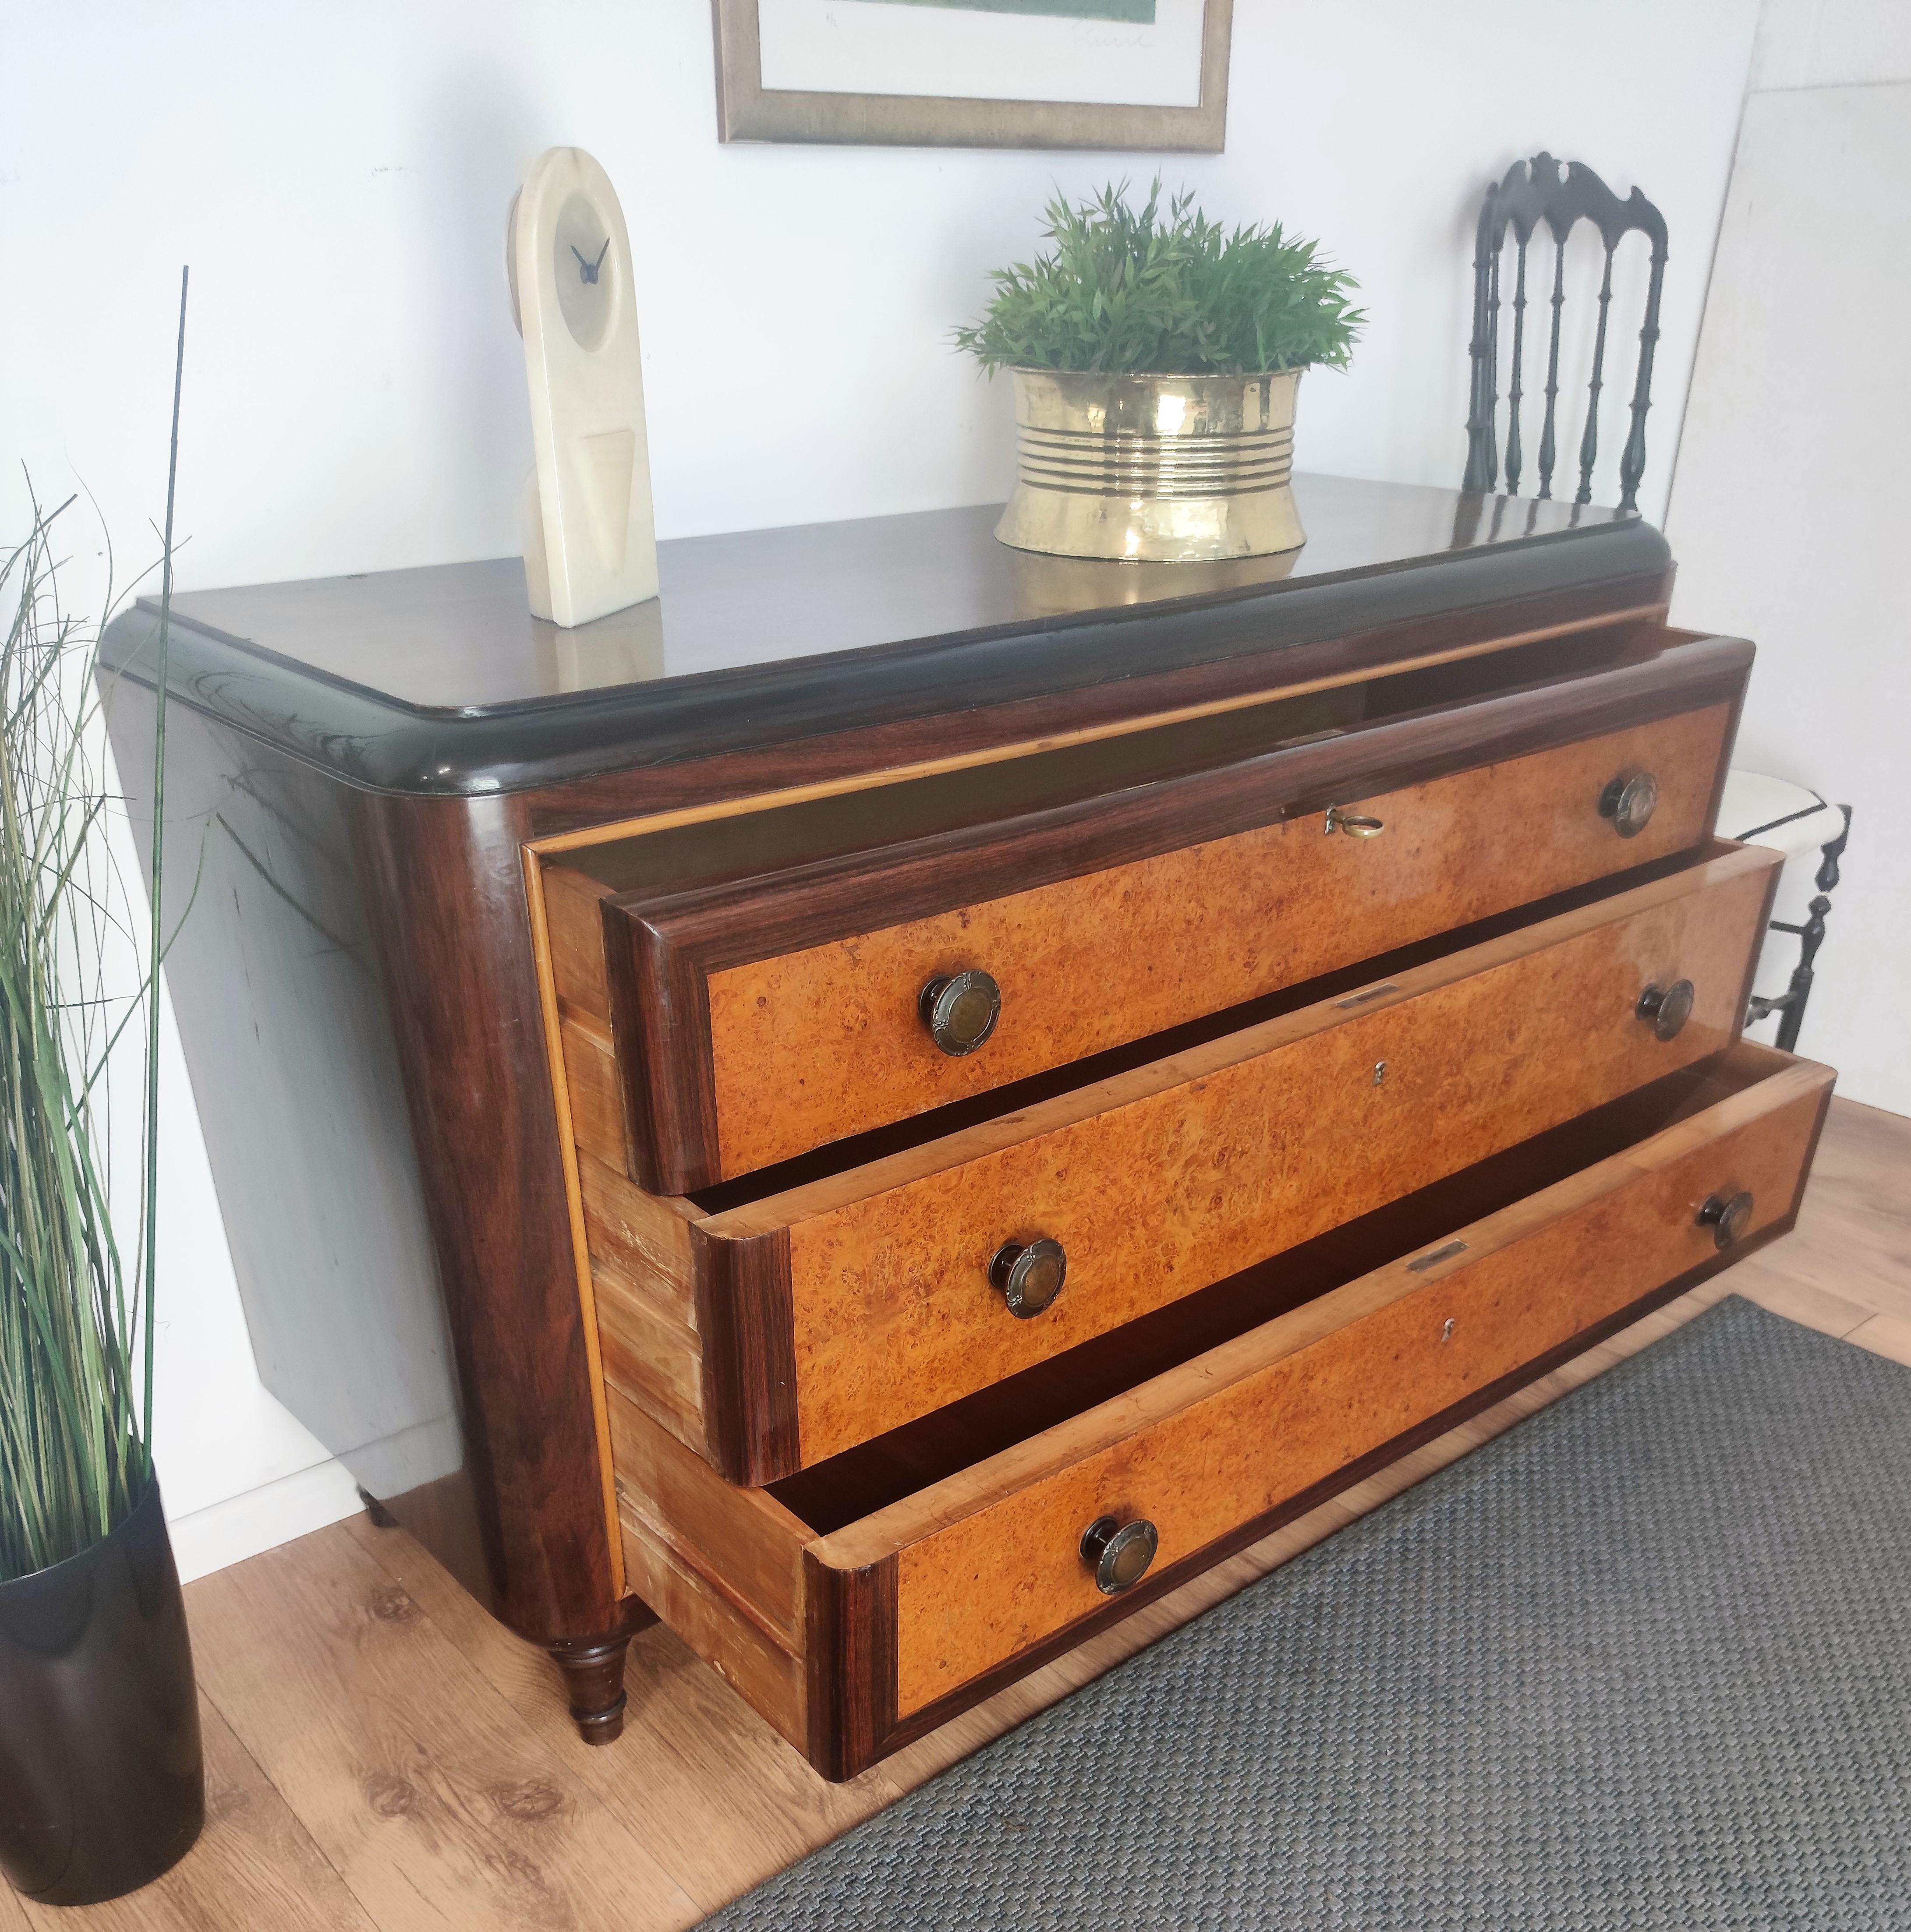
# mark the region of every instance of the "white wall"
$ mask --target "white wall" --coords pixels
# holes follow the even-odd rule
[[[125,551],[161,512],[178,265],[194,272],[180,476],[182,584],[228,584],[500,554],[518,548],[517,502],[530,458],[519,358],[501,284],[503,212],[524,164],[545,145],[575,142],[597,154],[620,188],[637,254],[659,529],[666,536],[990,500],[1006,493],[1008,398],[948,352],[946,333],[987,298],[986,269],[1029,250],[1041,200],[1154,168],[1151,157],[718,146],[708,0],[341,0],[293,8],[184,0],[175,6],[41,7],[11,22],[0,74],[0,256],[17,279],[0,312],[0,530],[18,527],[20,460],[51,491],[83,477]],[[1278,218],[1324,242],[1362,280],[1373,322],[1351,375],[1309,376],[1300,406],[1303,466],[1400,479],[1456,482],[1463,462],[1471,232],[1481,188],[1514,158],[1547,146],[1658,200],[1672,233],[1645,509],[1660,513],[1756,24],[1756,0],[1501,4],[1236,0],[1228,152],[1160,164],[1225,218]],[[287,1472],[317,1449],[245,1376],[239,1309],[182,1082],[173,1080],[167,1132],[179,1166],[161,1283],[176,1326],[161,1387],[161,1444],[174,1506],[200,1511],[197,1563],[244,1553],[349,1502],[336,1470]],[[1628,338],[1603,440],[1615,460],[1632,363]]]
[[[1680,563],[1675,618],[1753,638],[1759,650],[1736,762],[1807,784],[1855,808],[1852,832],[1799,1048],[1839,1068],[1842,1094],[1911,1114],[1911,850],[1904,834],[1911,821],[1911,592],[1903,560],[1911,498],[1903,453],[1911,440],[1911,389],[1903,320],[1911,307],[1911,8],[1840,0],[1774,0],[1768,6],[1711,285],[1696,381],[1678,459],[1668,532]],[[1795,861],[1781,888],[1780,916],[1802,920],[1814,867]],[[1783,986],[1767,961],[1761,991]]]
[[[1897,0],[1764,0],[1757,32],[1750,86],[1756,92],[1886,82],[1911,80],[1911,9]]]

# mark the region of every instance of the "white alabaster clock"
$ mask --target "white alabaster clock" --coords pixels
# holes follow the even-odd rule
[[[527,492],[524,562],[533,614],[573,627],[657,596],[658,580],[640,354],[628,238],[619,202],[603,168],[581,148],[548,149],[534,163],[510,208],[506,258],[514,310],[524,346],[536,464]]]

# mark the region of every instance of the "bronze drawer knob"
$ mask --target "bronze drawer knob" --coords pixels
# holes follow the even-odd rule
[[[1095,1520],[1083,1532],[1080,1547],[1083,1560],[1094,1567],[1096,1587],[1104,1594],[1113,1596],[1125,1592],[1140,1580],[1150,1566],[1158,1549],[1158,1538],[1155,1526],[1143,1518],[1122,1525],[1110,1514]]]
[[[1044,1237],[1027,1244],[1008,1243],[1000,1248],[992,1258],[988,1271],[991,1283],[1002,1293],[1011,1312],[1020,1319],[1029,1318],[1047,1310],[1059,1294],[1065,1280],[1066,1256],[1062,1243]]]
[[[1640,996],[1635,1010],[1637,1018],[1651,1022],[1657,1039],[1668,1042],[1678,1034],[1691,1015],[1696,993],[1691,981],[1681,979],[1663,988],[1656,983],[1648,985]]]
[[[994,1030],[1001,1012],[1001,991],[992,976],[981,970],[970,970],[930,979],[919,994],[918,1010],[935,1044],[946,1054],[957,1058],[974,1052],[986,1042]]]
[[[1330,806],[1327,812],[1324,830],[1328,835],[1339,831],[1354,838],[1366,839],[1379,836],[1385,830],[1384,822],[1377,818],[1346,812],[1337,806]]]
[[[1648,771],[1624,772],[1611,780],[1604,788],[1598,802],[1599,815],[1612,820],[1619,836],[1624,838],[1635,838],[1647,827],[1655,811],[1659,796],[1656,777]]]
[[[1697,1225],[1712,1228],[1716,1247],[1722,1252],[1732,1246],[1747,1232],[1754,1210],[1754,1198],[1750,1192],[1741,1190],[1728,1197],[1717,1194],[1709,1196],[1698,1210]]]

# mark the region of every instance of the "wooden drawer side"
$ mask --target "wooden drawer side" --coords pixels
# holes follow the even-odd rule
[[[619,1523],[629,1588],[799,1751],[809,1745],[806,1664],[804,1657],[776,1642],[704,1573],[690,1563],[643,1520],[626,1513]]]
[[[614,1384],[606,1391],[620,1526],[629,1587],[798,1748],[807,1748],[806,1632],[803,1550],[810,1532],[767,1493],[726,1484],[702,1457],[674,1438],[653,1415]]]
[[[678,1440],[701,1453],[707,1445],[702,1340],[697,1333],[675,1320],[614,1264],[593,1256],[591,1265],[603,1379],[666,1426]]]
[[[570,1123],[578,1202],[603,1380],[687,1444],[702,1451],[706,1445],[704,1350],[698,1322],[690,1240],[695,1210],[687,1202],[648,1194],[628,1180],[629,1150],[605,979],[601,905],[607,889],[563,866],[545,866],[541,873],[561,1070]]]
[[[576,1161],[603,1377],[606,1384],[657,1420],[681,1442],[704,1456],[710,1454],[705,1339],[700,1330],[694,1285],[690,1204],[647,1196],[579,1144]]]
[[[801,1648],[803,1630],[801,1551],[810,1537],[806,1528],[765,1491],[727,1484],[697,1454],[671,1436],[620,1392],[613,1390],[609,1406],[612,1448],[620,1511],[626,1520],[642,1522],[689,1563],[720,1583],[765,1632],[789,1648]]]
[[[578,1148],[620,1174],[628,1172],[629,1158],[613,1039],[608,1024],[592,1016],[566,1013],[560,1021],[560,1036],[575,1141]]]
[[[580,1185],[590,1254],[594,1259],[610,1263],[626,1282],[635,1286],[680,1324],[693,1330],[698,1327],[692,1232],[696,1210],[686,1202],[648,1195],[627,1180],[622,1174],[586,1151],[579,1152]]]
[[[564,1012],[592,1016],[608,1028],[611,1010],[604,964],[601,904],[609,895],[607,889],[568,866],[546,863],[540,867],[545,919],[554,989]]]

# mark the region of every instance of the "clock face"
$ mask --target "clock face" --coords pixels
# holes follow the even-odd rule
[[[572,194],[560,208],[554,229],[553,268],[561,314],[572,338],[585,350],[595,350],[604,343],[614,311],[617,266],[611,254],[609,226],[592,202],[582,194]]]

